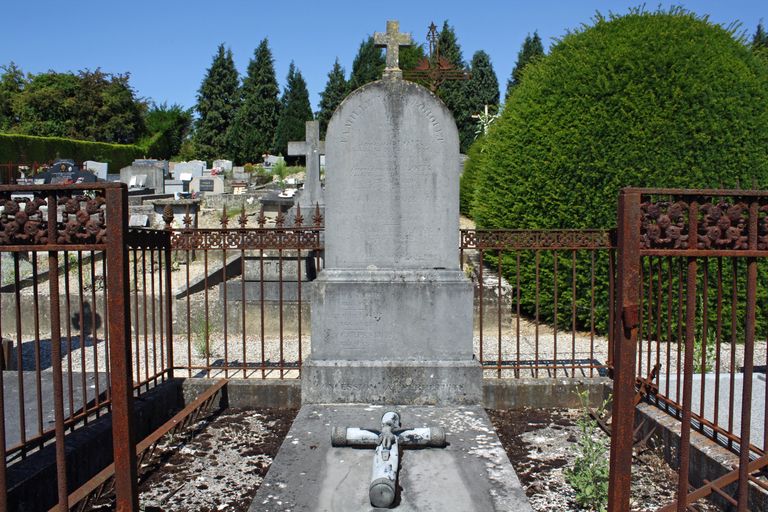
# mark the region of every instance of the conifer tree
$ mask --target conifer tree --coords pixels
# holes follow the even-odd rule
[[[345,77],[345,73],[337,58],[332,69],[328,75],[328,80],[325,88],[321,95],[319,106],[320,109],[317,114],[317,118],[320,124],[320,137],[324,138],[328,123],[332,115],[335,110],[345,97],[348,91],[348,85]]]
[[[468,92],[470,82],[462,80],[450,80],[444,82],[438,90],[438,95],[453,114],[459,132],[460,144],[460,150],[465,153],[475,138],[475,124],[471,117],[473,113]],[[456,69],[464,70],[466,66],[454,29],[449,25],[447,19],[438,35],[437,45],[440,57],[448,60]]]
[[[229,146],[234,160],[241,164],[261,161],[263,155],[271,149],[275,134],[275,129],[278,119],[280,104],[278,99],[279,89],[275,74],[272,53],[268,44],[268,39],[264,38],[254,52],[254,56],[249,63],[247,75],[243,80],[241,105],[236,114],[229,136]]]
[[[361,42],[358,52],[353,62],[349,83],[349,91],[353,91],[363,85],[381,78],[385,65],[385,60],[382,54],[381,48],[377,48],[374,43],[374,39],[371,35],[369,38]]]
[[[305,134],[305,122],[313,119],[306,82],[292,61],[287,76],[286,86],[281,101],[280,114],[275,133],[273,148],[275,154],[287,155],[287,147],[288,141],[304,140]]]
[[[479,50],[473,56],[471,63],[471,79],[469,83],[469,87],[470,107],[474,115],[484,110],[484,106],[494,107],[493,110],[498,106],[500,94],[498,80],[489,56],[486,52]]]
[[[234,120],[239,102],[239,82],[238,73],[235,67],[231,49],[225,50],[224,45],[220,44],[211,66],[207,71],[198,93],[196,109],[199,115],[195,130],[194,141],[200,158],[207,160],[230,156],[227,145],[227,134]]]
[[[761,22],[757,24],[757,28],[752,40],[752,48],[755,50],[768,50],[768,32],[766,32],[761,20]]]
[[[533,36],[528,34],[519,52],[516,64],[507,83],[507,88],[505,98],[508,98],[512,90],[520,81],[523,70],[527,64],[536,60],[544,55],[544,48],[540,37],[535,30]]]

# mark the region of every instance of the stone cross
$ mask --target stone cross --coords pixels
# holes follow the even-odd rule
[[[293,156],[306,156],[306,177],[304,185],[304,191],[300,194],[299,203],[302,207],[310,208],[318,204],[323,204],[320,177],[320,155],[325,154],[325,141],[320,140],[318,121],[307,121],[305,127],[305,141],[292,141],[288,142],[288,155]]]
[[[407,47],[413,45],[411,33],[399,33],[399,22],[395,20],[388,20],[387,23],[386,33],[375,32],[374,37],[374,42],[377,47],[386,47],[386,67],[384,73],[384,78],[402,78],[402,72],[399,67],[399,46]]]
[[[444,429],[440,427],[428,427],[408,429],[401,429],[400,418],[398,413],[391,411],[385,413],[382,417],[380,429],[367,429],[352,427],[333,427],[332,432],[332,447],[343,447],[347,446],[376,448],[372,469],[371,483],[369,487],[369,497],[371,505],[375,507],[388,508],[394,503],[396,496],[396,485],[399,460],[399,447],[445,447],[447,443]]]

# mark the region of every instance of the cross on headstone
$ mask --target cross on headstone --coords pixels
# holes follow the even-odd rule
[[[371,506],[385,508],[389,507],[394,503],[396,496],[396,485],[399,460],[399,447],[443,447],[447,446],[444,428],[440,427],[428,427],[408,429],[401,429],[400,418],[398,413],[391,411],[383,415],[381,421],[381,429],[371,429],[351,427],[333,427],[332,432],[332,447],[376,447],[374,458],[369,495]]]
[[[320,140],[318,121],[307,121],[305,125],[305,141],[288,141],[288,155],[293,156],[306,156],[306,177],[304,185],[304,190],[300,196],[299,203],[302,207],[311,207],[322,202],[322,192],[320,180],[320,156],[325,154],[325,141]]]
[[[407,47],[413,45],[411,33],[399,33],[399,22],[395,20],[387,20],[387,26],[386,33],[375,32],[374,37],[374,42],[377,47],[386,47],[386,66],[383,77],[387,78],[402,78],[402,72],[399,67],[399,46]]]

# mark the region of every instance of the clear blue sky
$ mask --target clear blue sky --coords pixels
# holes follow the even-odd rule
[[[349,1],[321,0],[306,1],[220,0],[136,0],[119,2],[112,0],[4,0],[0,12],[3,22],[0,37],[0,65],[15,61],[25,72],[64,71],[101,68],[110,73],[131,72],[131,83],[140,97],[192,107],[201,81],[220,42],[231,48],[239,71],[242,75],[261,38],[268,37],[275,61],[277,78],[282,88],[290,61],[294,60],[307,82],[314,111],[334,61],[338,57],[348,76],[360,42],[375,31],[384,31],[387,19],[399,19],[401,31],[412,33],[416,42],[423,43],[431,20],[440,26],[445,19],[454,27],[466,61],[480,48],[490,55],[503,92],[525,35],[537,29],[547,48],[552,40],[590,20],[596,11],[623,13],[643,1],[609,0],[442,1],[424,0]],[[750,38],[762,17],[768,19],[768,0],[699,0],[676,3],[723,25],[739,21]],[[659,3],[647,2],[648,8],[655,8]]]

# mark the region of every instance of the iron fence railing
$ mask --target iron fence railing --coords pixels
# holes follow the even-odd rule
[[[619,210],[619,273],[616,334],[611,493],[612,510],[624,510],[628,503],[635,390],[640,389],[650,401],[681,420],[677,463],[679,479],[676,501],[663,510],[686,510],[689,505],[713,492],[723,495],[739,510],[748,510],[750,481],[760,483],[750,475],[766,466],[765,452],[768,439],[768,424],[763,413],[768,404],[765,383],[752,378],[755,372],[768,367],[766,356],[768,278],[768,193],[755,191],[628,189],[622,192]],[[690,454],[693,429],[731,449],[739,458],[728,488],[701,481],[691,469]],[[753,423],[753,412],[764,421]],[[763,462],[748,466],[752,458]]]

